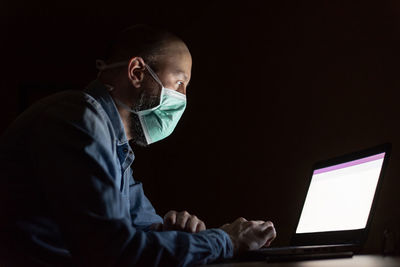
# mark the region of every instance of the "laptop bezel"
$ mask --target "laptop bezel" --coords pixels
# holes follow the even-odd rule
[[[305,196],[298,215],[297,223],[294,229],[291,241],[292,246],[330,245],[339,244],[352,244],[357,246],[361,246],[365,243],[376,207],[377,200],[381,189],[383,179],[389,160],[391,149],[391,143],[385,143],[374,147],[358,151],[315,163],[312,168],[309,177],[309,183],[307,189],[308,192],[313,174],[314,170],[327,167],[370,156],[384,152],[385,154],[375,193],[368,218],[367,223],[365,228],[356,230],[334,231],[325,232],[303,233],[296,233],[296,231],[304,205],[307,196]]]

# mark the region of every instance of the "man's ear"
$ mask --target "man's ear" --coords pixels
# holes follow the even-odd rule
[[[134,57],[130,59],[128,67],[128,77],[132,84],[135,88],[140,88],[142,82],[144,77],[145,65],[144,60],[140,57]]]

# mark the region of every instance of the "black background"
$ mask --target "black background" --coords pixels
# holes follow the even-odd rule
[[[164,27],[183,38],[191,51],[193,59],[192,81],[188,91],[188,107],[173,136],[146,149],[135,148],[134,178],[143,182],[147,194],[161,216],[171,209],[188,211],[203,219],[209,227],[217,227],[240,216],[250,219],[267,219],[274,221],[278,234],[275,246],[288,244],[306,191],[311,167],[313,162],[390,141],[394,146],[365,252],[381,252],[383,230],[387,228],[400,230],[399,164],[400,160],[399,91],[400,5],[397,1],[244,1],[237,2],[187,1],[183,2],[93,1],[70,2],[2,1],[0,5],[1,31],[0,130],[4,131],[25,105],[50,92],[68,88],[81,89],[96,76],[95,60],[101,57],[107,42],[116,32],[132,24],[143,23]]]

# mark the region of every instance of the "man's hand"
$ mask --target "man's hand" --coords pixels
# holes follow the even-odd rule
[[[162,228],[163,231],[173,230],[177,230],[184,231],[191,233],[196,233],[202,231],[206,229],[206,227],[203,221],[199,220],[195,215],[190,215],[187,211],[177,212],[172,210],[167,213],[164,217],[164,222]]]
[[[258,249],[262,247],[268,247],[275,238],[276,236],[276,232],[272,222],[268,221],[248,221],[243,218],[239,218],[232,223],[223,225],[221,229],[228,233],[232,241],[234,248],[234,253],[237,254],[249,250],[254,250]]]

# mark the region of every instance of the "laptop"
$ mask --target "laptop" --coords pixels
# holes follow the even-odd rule
[[[376,204],[377,197],[388,161],[391,148],[391,144],[387,143],[378,146],[316,163],[312,169],[309,185],[298,221],[290,243],[289,247],[264,248],[247,252],[238,258],[244,260],[261,260],[274,261],[299,260],[344,257],[350,257],[362,247],[366,240]]]

